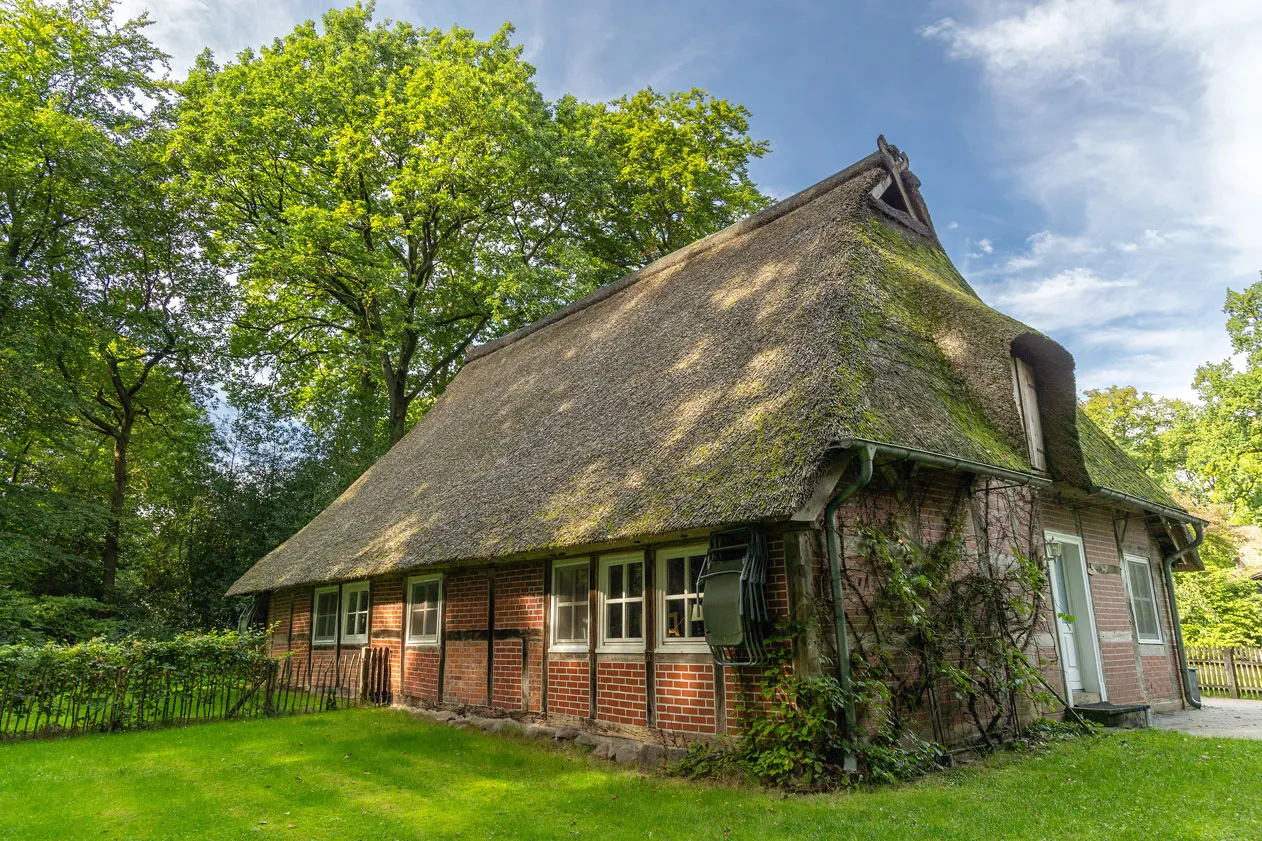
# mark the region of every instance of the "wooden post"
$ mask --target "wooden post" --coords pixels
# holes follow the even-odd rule
[[[1235,668],[1234,649],[1227,646],[1224,650],[1225,680],[1227,684],[1227,688],[1232,698],[1240,698],[1241,696]]]
[[[544,561],[543,604],[544,610],[540,683],[541,681],[541,714],[546,721],[548,714],[548,680],[549,662],[548,651],[550,644],[550,640],[552,621],[552,561]]]
[[[495,625],[495,572],[494,568],[488,568],[487,573],[487,643],[486,666],[486,706],[494,709],[494,700],[493,689],[494,685]]]
[[[589,590],[588,599],[589,613],[588,617],[589,633],[589,720],[595,721],[597,717],[598,691],[598,663],[596,650],[598,643],[599,622],[602,620],[598,617],[599,600],[598,595],[598,583],[599,563],[597,554],[589,557]]]
[[[646,725],[650,728],[656,728],[655,679],[655,663],[654,654],[656,646],[657,629],[656,592],[656,548],[648,547],[644,555],[644,591],[643,625],[645,640],[645,685],[646,707]]]

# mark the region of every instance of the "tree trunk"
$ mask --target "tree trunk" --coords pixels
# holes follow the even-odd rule
[[[407,396],[406,387],[407,380],[406,376],[396,376],[387,381],[389,396],[389,424],[390,446],[392,447],[405,435],[408,410],[410,405],[410,401]]]
[[[103,563],[102,599],[105,603],[113,603],[120,546],[121,528],[124,510],[128,472],[127,458],[134,417],[126,416],[123,421],[114,440],[113,466],[114,470],[109,509],[109,515],[105,534],[102,559]]]

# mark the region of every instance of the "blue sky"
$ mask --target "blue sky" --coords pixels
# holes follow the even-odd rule
[[[946,0],[919,4],[870,0],[844,2],[418,2],[379,0],[376,16],[445,28],[456,22],[485,36],[510,19],[545,95],[607,100],[650,84],[663,91],[698,86],[750,108],[753,136],[770,140],[773,151],[751,168],[761,188],[780,198],[810,185],[871,152],[880,132],[908,153],[944,245],[956,264],[987,302],[1054,336],[1076,355],[1080,389],[1123,383],[1173,396],[1189,396],[1196,365],[1230,355],[1221,311],[1225,290],[1251,284],[1262,265],[1262,4],[1256,0],[1051,0],[1035,3]],[[221,60],[320,16],[330,0],[122,0],[125,14],[147,9],[156,21],[150,36],[173,57],[173,71],[181,76],[197,52],[208,45]]]

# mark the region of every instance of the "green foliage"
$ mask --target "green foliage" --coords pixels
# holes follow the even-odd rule
[[[757,696],[753,703],[741,704],[741,721],[744,728],[739,755],[742,766],[760,782],[796,790],[807,790],[826,786],[840,775],[848,742],[842,739],[842,723],[847,699],[836,678],[829,676],[805,676],[797,674],[792,667],[793,640],[803,631],[800,627],[786,624],[768,639],[769,660],[760,677]]]
[[[250,633],[220,632],[201,635],[185,634],[164,642],[131,638],[112,643],[99,638],[73,646],[0,645],[0,673],[6,677],[0,685],[0,736],[28,736],[51,732],[109,731],[136,728],[151,724],[233,716],[245,710],[255,713],[269,712],[270,695],[256,695],[261,685],[269,682],[275,668],[266,648],[268,631]]]
[[[1112,386],[1104,389],[1089,389],[1084,392],[1083,409],[1125,452],[1151,476],[1173,491],[1181,489],[1181,474],[1185,469],[1190,425],[1194,422],[1195,408],[1185,401],[1159,397],[1147,392],[1140,393],[1133,387]]]
[[[1183,633],[1187,644],[1198,646],[1244,647],[1262,647],[1262,588],[1240,566],[1239,550],[1230,527],[1225,526],[1208,532],[1199,553],[1207,569],[1199,572],[1184,572],[1175,574],[1175,587]]]
[[[605,106],[543,99],[507,25],[485,42],[459,27],[446,31],[373,23],[371,6],[326,13],[322,32],[309,23],[257,52],[247,50],[222,68],[204,54],[183,86],[174,149],[185,166],[184,185],[216,220],[218,258],[239,272],[243,309],[232,330],[235,399],[266,401],[273,413],[298,415],[323,439],[359,450],[364,465],[404,434],[456,374],[467,346],[520,327],[623,273],[719,228],[767,203],[747,179],[746,162],[767,149],[747,137],[746,111],[698,91],[664,97],[650,90]]]

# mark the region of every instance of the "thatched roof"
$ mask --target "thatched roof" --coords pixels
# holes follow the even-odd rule
[[[312,522],[250,569],[229,591],[236,594],[320,581],[342,580],[438,563],[486,560],[736,523],[787,519],[805,503],[828,464],[830,444],[856,438],[914,448],[1022,472],[1031,471],[1013,394],[1010,356],[1016,351],[1038,366],[1052,476],[1087,489],[1093,483],[1078,442],[1071,357],[1059,345],[985,305],[956,271],[935,237],[911,172],[900,174],[917,219],[872,197],[890,177],[890,158],[876,153],[822,183],[670,256],[517,333],[475,351],[441,398],[411,432]]]

